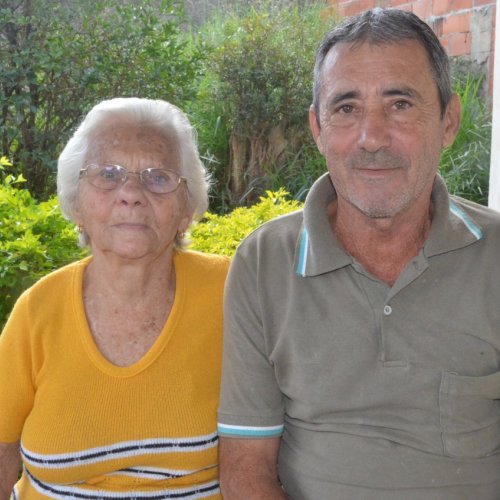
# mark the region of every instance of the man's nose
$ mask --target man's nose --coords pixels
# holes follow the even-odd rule
[[[390,128],[386,114],[383,109],[372,109],[364,111],[360,121],[358,144],[360,148],[370,152],[375,152],[379,150],[390,146],[391,141]]]

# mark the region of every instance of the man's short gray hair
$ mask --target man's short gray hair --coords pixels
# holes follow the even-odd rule
[[[410,12],[397,9],[390,9],[376,8],[346,19],[334,28],[326,35],[317,52],[314,72],[313,105],[319,125],[320,108],[319,101],[322,84],[322,70],[324,62],[330,50],[338,43],[350,43],[354,45],[359,45],[365,43],[378,46],[400,42],[406,40],[417,40],[427,52],[433,75],[438,89],[441,112],[441,116],[444,116],[446,108],[453,94],[451,82],[449,58],[439,40],[429,25]]]
[[[177,107],[165,101],[140,98],[115,98],[101,102],[91,109],[66,145],[58,159],[57,190],[61,210],[68,219],[74,220],[77,201],[77,192],[80,170],[85,167],[85,162],[90,150],[93,135],[103,129],[110,120],[119,119],[141,126],[153,128],[177,146],[181,161],[179,174],[187,179],[188,197],[189,208],[193,211],[193,218],[199,221],[208,207],[209,175],[200,159],[197,147],[195,132],[186,115]],[[85,234],[81,240],[81,244],[89,244]],[[175,245],[182,246],[182,241],[178,240]]]

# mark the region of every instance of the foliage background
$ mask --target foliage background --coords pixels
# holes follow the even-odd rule
[[[0,240],[0,329],[20,293],[42,276],[63,265],[82,256],[84,252],[78,248],[74,226],[63,218],[54,197],[44,202],[37,202],[26,189],[16,189],[16,185],[25,182],[22,176],[5,175],[4,170],[11,166],[4,156],[0,161],[0,174],[2,178],[0,185],[0,232],[2,236]]]
[[[98,0],[77,1],[41,0],[3,0],[0,9],[0,130],[1,152],[13,162],[15,173],[22,173],[27,181],[25,186],[37,199],[45,199],[55,192],[55,168],[57,156],[73,130],[90,107],[105,98],[136,95],[173,101],[181,106],[195,95],[194,83],[200,70],[200,55],[181,33],[182,3],[175,0],[102,1]]]
[[[132,95],[166,99],[186,110],[199,134],[200,151],[213,176],[215,188],[210,207],[215,213],[225,213],[242,204],[251,205],[267,190],[276,190],[283,186],[296,199],[303,200],[312,182],[325,168],[308,132],[307,115],[311,92],[314,51],[324,33],[332,24],[331,17],[325,14],[325,1],[245,0],[212,0],[202,5],[223,5],[209,21],[188,24],[184,9],[185,2],[193,12],[195,3],[177,0],[3,0],[0,6],[0,152],[12,161],[7,173],[23,175],[27,182],[23,185],[38,200],[48,199],[55,191],[55,165],[58,154],[78,123],[91,106],[105,98]],[[484,203],[487,196],[491,116],[482,102],[480,78],[459,80],[465,110],[462,130],[453,147],[444,153],[441,171],[452,191]]]
[[[199,150],[214,180],[210,214],[192,230],[193,248],[231,255],[241,238],[267,219],[299,208],[313,182],[326,168],[308,132],[307,112],[311,98],[312,72],[315,48],[332,21],[324,15],[321,1],[298,1],[284,9],[285,0],[237,1],[237,9],[218,10],[210,20],[187,23],[182,0],[3,0],[0,4],[0,156],[4,156],[0,163],[0,327],[20,292],[44,274],[82,256],[85,252],[77,247],[74,227],[61,217],[55,197],[55,167],[58,154],[89,107],[108,97],[137,95],[168,100],[185,110],[199,134]],[[451,192],[486,205],[488,189],[491,116],[482,94],[482,75],[467,75],[457,78],[456,85],[463,106],[462,127],[454,145],[442,153],[440,170]]]
[[[218,183],[218,206],[213,208],[218,211],[224,211],[225,206],[231,207],[255,201],[272,183],[271,179],[287,168],[293,167],[295,172],[306,168],[311,155],[303,153],[312,151],[312,139],[308,131],[307,119],[311,96],[311,76],[316,48],[330,23],[322,15],[321,7],[295,8],[284,9],[271,5],[258,9],[253,7],[243,12],[235,12],[217,17],[205,25],[200,33],[205,52],[203,79],[200,84],[199,107],[191,109],[196,124],[198,117],[206,117],[211,108],[213,117],[213,103],[217,103],[217,120],[225,124],[225,136],[221,142],[214,142],[219,149],[214,151],[212,138],[202,139],[203,146],[223,158],[222,168],[213,170]],[[202,133],[205,127],[198,126]]]
[[[487,206],[488,200],[488,189],[491,142],[491,114],[485,103],[481,92],[483,77],[469,74],[457,79],[455,86],[455,90],[459,96],[462,108],[461,127],[452,146],[442,152],[440,166],[440,172],[445,180],[450,192]]]

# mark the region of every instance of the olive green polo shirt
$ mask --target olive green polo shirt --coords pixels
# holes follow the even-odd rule
[[[376,279],[346,253],[330,229],[325,207],[336,195],[327,174],[314,183],[302,211],[281,217],[256,230],[241,245],[232,264],[226,288],[223,376],[218,429],[222,436],[255,438],[281,436],[279,466],[281,482],[292,499],[379,500],[433,499],[446,500],[468,499],[495,500],[500,499],[500,213],[449,195],[441,178],[437,177],[433,190],[434,216],[429,236],[420,254],[409,263],[392,287]]]

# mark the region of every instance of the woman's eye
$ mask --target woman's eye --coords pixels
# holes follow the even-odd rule
[[[101,177],[105,178],[103,179],[111,180],[116,179],[119,175],[119,171],[115,168],[104,168],[101,172]]]
[[[151,177],[151,181],[156,184],[165,184],[169,182],[169,178],[167,175],[160,173],[156,174],[153,174]]]

